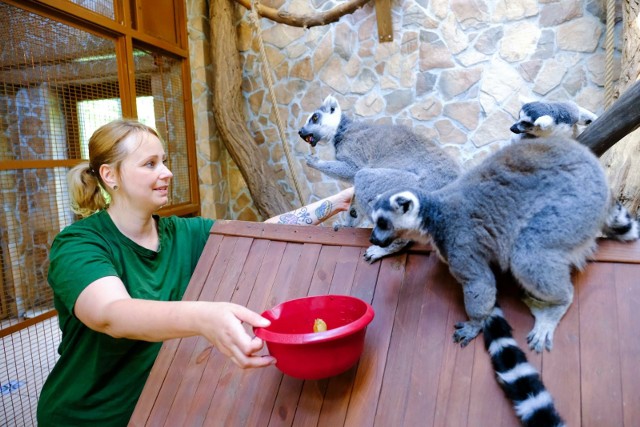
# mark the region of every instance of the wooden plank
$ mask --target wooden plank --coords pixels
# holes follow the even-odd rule
[[[216,411],[208,417],[207,421],[214,425],[265,425],[267,421],[261,418],[262,409],[272,407],[282,375],[277,369],[266,368],[242,372],[242,378],[234,393],[226,396],[226,399],[234,401],[234,410]],[[264,240],[268,245],[264,258],[255,277],[255,283],[262,284],[253,289],[246,307],[261,314],[268,305],[269,296],[276,281],[277,267],[282,261],[286,246],[285,242],[271,242]],[[217,403],[216,394],[227,395],[225,388],[220,387],[215,390],[214,398]],[[238,401],[245,402],[245,404],[237,405]],[[211,406],[221,408],[212,402]]]
[[[183,339],[177,350],[176,355],[168,371],[166,379],[158,394],[157,403],[148,421],[152,425],[163,425],[167,417],[186,372],[190,368],[189,361],[197,360],[201,362],[196,365],[198,370],[203,369],[202,363],[208,359],[202,357],[202,350],[207,347],[203,342],[204,337],[191,337],[187,339]],[[201,291],[193,290],[194,294],[198,294],[197,299],[211,301],[215,294],[214,277],[221,277],[224,273],[237,239],[223,238],[215,257],[210,264],[209,274],[198,284]]]
[[[393,33],[391,11],[391,0],[375,0],[375,6],[377,23],[378,33],[378,38],[380,43],[393,41]]]
[[[217,220],[210,233],[215,234],[261,238],[277,241],[282,241],[296,243],[312,243],[324,245],[370,247],[369,239],[371,232],[371,228],[342,228],[337,231],[331,227],[317,226],[311,227],[307,226],[238,221],[234,220]],[[415,244],[409,250],[419,252],[431,251],[431,246]]]
[[[436,411],[437,391],[445,355],[445,349],[452,344],[453,324],[448,322],[452,303],[461,297],[460,287],[449,274],[447,266],[440,262],[435,254],[431,254],[427,257],[422,258],[422,262],[428,265],[429,269],[422,282],[421,310],[418,321],[418,327],[414,343],[414,352],[412,359],[413,371],[407,386],[410,390],[405,409],[404,425],[422,425],[429,426],[433,425]]]
[[[640,356],[640,340],[638,336],[638,325],[640,325],[640,288],[638,268],[632,265],[623,265],[617,264],[615,268],[614,277],[616,300],[618,315],[618,341],[620,348],[619,352],[622,389],[622,397],[623,419],[625,426],[640,425],[640,407],[637,402],[640,395],[640,370],[638,366],[638,360]]]
[[[300,244],[291,245],[290,251],[299,253],[299,258],[295,265],[295,269],[292,275],[288,276],[289,282],[280,284],[287,289],[295,288],[297,293],[301,296],[305,296],[307,294],[316,262],[320,251],[320,245],[308,244],[302,245],[302,249],[300,251]],[[211,411],[216,412],[216,406],[212,404]],[[268,370],[274,370],[275,368],[269,366]]]
[[[213,345],[204,337],[200,337],[184,374],[171,408],[165,422],[167,426],[183,425],[188,414],[183,409],[197,403],[204,403],[201,399],[197,399],[198,390],[202,387],[201,380],[206,366],[206,362],[214,350]],[[218,275],[211,274],[207,277],[202,294],[214,295],[213,300],[222,301],[230,300],[243,267],[248,258],[253,239],[247,238],[236,238],[234,243],[231,257],[221,278],[217,280]],[[246,301],[239,301],[238,304],[246,304]],[[208,383],[205,387],[212,387]],[[230,239],[225,237],[225,241]]]
[[[601,262],[640,263],[640,240],[626,243],[608,239],[601,239],[598,243],[598,249],[596,253],[593,257],[595,261]]]
[[[217,235],[223,235],[261,238],[276,241],[303,243],[313,243],[325,245],[368,247],[371,228],[343,228],[337,231],[330,227],[315,227],[226,220],[217,220],[210,233]],[[608,239],[599,239],[598,248],[593,257],[593,261],[608,261],[617,262],[640,263],[640,241],[624,243]],[[402,252],[407,253],[429,253],[434,249],[429,245],[414,244]]]
[[[620,354],[615,288],[612,288],[614,264],[606,263],[593,263],[588,266],[586,272],[578,277],[578,292],[580,316],[580,335],[582,410],[581,425],[585,427],[596,426],[623,426],[621,389]]]
[[[381,263],[379,262],[370,264],[365,261],[363,256],[366,249],[361,247],[358,262],[351,290],[352,295],[372,304],[375,289],[375,285]],[[367,378],[362,378],[366,370],[361,368],[363,359],[362,356],[355,370],[352,381],[353,385],[350,392],[349,403],[345,417],[345,425],[353,425],[349,418],[353,414],[372,413],[375,406],[375,400],[364,400],[362,391],[365,386]],[[363,354],[376,350],[371,348],[369,336],[371,330],[371,326],[369,326],[366,333]],[[322,421],[331,421],[323,417]]]
[[[336,246],[322,246],[313,275],[309,290],[309,295],[323,295],[329,293],[329,291],[334,274],[341,248]]]
[[[407,260],[405,276],[400,291],[394,319],[390,345],[393,351],[387,361],[386,372],[393,374],[385,376],[381,392],[381,398],[389,408],[393,407],[395,410],[382,411],[375,421],[381,425],[402,425],[405,417],[405,408],[409,391],[407,385],[411,383],[411,378],[414,373],[412,369],[416,369],[415,374],[420,375],[420,367],[408,362],[413,360],[415,338],[417,334],[418,322],[421,311],[423,291],[425,286],[422,282],[424,277],[428,275],[429,268],[434,267],[423,258],[412,255]]]
[[[371,305],[375,312],[375,316],[366,333],[365,347],[358,365],[354,387],[354,398],[358,399],[358,403],[346,413],[345,425],[361,426],[373,425],[377,408],[379,404],[379,392],[382,385],[392,329],[393,318],[396,310],[399,291],[403,280],[406,255],[398,255],[394,257],[383,259],[380,263],[378,278],[380,286],[376,286]],[[357,410],[366,406],[366,411]]]
[[[269,246],[269,242],[265,240],[255,240],[252,245],[237,281],[231,302],[246,306],[248,307],[251,292],[258,276],[260,268],[264,260]],[[209,408],[233,407],[239,398],[238,394],[238,390],[242,390],[244,381],[247,379],[234,364],[227,363],[221,377],[228,380],[224,381],[224,385],[220,384],[213,388],[211,402]],[[225,424],[229,418],[239,414],[235,411],[215,411],[211,417],[207,417],[207,421],[219,425]],[[182,420],[181,423],[172,425],[184,425]],[[253,337],[253,331],[249,333]]]
[[[277,286],[271,300],[271,307],[288,300],[308,295],[317,262],[319,247],[289,243],[286,250],[284,259],[288,261],[282,265],[278,272]],[[269,422],[269,425],[291,425],[296,412],[297,405],[302,389],[303,381],[283,374],[281,384],[278,390]],[[307,247],[312,248],[316,255],[312,256],[300,255]],[[296,271],[294,269],[298,263],[303,263],[308,263]],[[297,262],[290,261],[297,258]]]
[[[338,266],[344,253],[345,248],[332,246],[322,246],[321,251],[318,256],[311,283],[309,289],[309,295],[319,295],[335,293],[335,287],[332,291],[332,285],[334,281],[343,282],[347,282],[344,267],[340,268]],[[329,379],[323,379],[315,381],[305,381],[303,385],[299,402],[292,421],[293,426],[317,425],[323,405],[323,401],[329,384]],[[315,399],[320,396],[324,397],[320,400]],[[342,277],[342,280],[337,278]]]
[[[182,340],[175,339],[164,342],[159,354],[150,373],[149,378],[145,384],[141,396],[160,396],[160,390],[169,371],[179,346]],[[197,300],[200,294],[201,289],[201,285],[211,269],[212,263],[215,262],[222,236],[210,236],[201,255],[201,259],[211,260],[211,263],[199,262],[195,269],[183,298],[185,300]],[[143,425],[147,422],[147,418],[152,412],[157,399],[153,401],[144,399],[140,399],[137,404],[131,419],[131,423],[135,425]],[[191,345],[195,345],[195,340],[191,339],[184,343],[185,346]]]
[[[314,380],[304,381],[301,394],[292,423],[293,426],[317,426],[321,411],[324,401],[329,381],[329,379]]]
[[[367,248],[360,248],[360,255],[358,259],[358,263],[351,291],[351,295],[361,299],[371,304],[372,302],[376,286],[377,279],[381,264],[380,262],[368,263],[364,258],[364,254]]]
[[[293,292],[298,296],[306,295],[306,289],[302,286],[298,286],[299,279],[299,275],[296,274],[296,270],[300,271],[300,266],[304,266],[304,251],[301,251],[301,245],[297,244],[287,244],[282,258],[288,262],[282,262],[277,266],[278,270],[275,281],[275,286],[271,289],[275,290],[281,288],[288,292]],[[226,364],[232,362],[225,360],[220,360],[215,363],[210,363],[207,367],[203,376],[203,384],[210,384],[220,381],[222,371]],[[219,409],[210,405],[207,413],[206,411],[206,417],[215,416]],[[312,250],[314,246],[309,246]],[[275,369],[273,367],[265,369]]]
[[[318,425],[321,426],[328,426],[343,425],[348,408],[357,368],[357,364],[347,371],[337,376],[330,378],[328,383],[324,402],[321,408]],[[346,246],[341,249],[330,289],[330,294],[351,294],[351,291],[361,253],[360,248]]]
[[[333,228],[320,226],[316,227],[276,224],[254,222],[232,221],[219,220],[215,222],[211,232],[218,234],[254,237],[267,239],[275,241],[282,241],[300,243],[313,243],[340,246],[360,246],[367,245],[371,230],[364,228],[343,228],[338,231],[333,230]]]
[[[542,354],[542,377],[546,387],[554,398],[558,411],[568,426],[581,426],[581,413],[580,409],[582,405],[580,363],[581,365],[580,346],[580,307],[579,288],[585,285],[576,273],[573,278],[574,288],[574,301],[559,324],[554,335],[554,342],[553,351]]]
[[[345,246],[341,248],[329,291],[330,294],[349,295],[351,290],[361,253],[360,247]]]
[[[433,426],[465,426],[469,424],[468,414],[472,373],[476,345],[483,345],[479,340],[474,340],[464,349],[450,339],[444,342],[444,356],[438,383]],[[464,310],[461,294],[452,301],[448,312],[447,323],[450,329],[456,323],[468,319]],[[461,291],[459,284],[456,288]],[[451,335],[453,330],[449,329]]]

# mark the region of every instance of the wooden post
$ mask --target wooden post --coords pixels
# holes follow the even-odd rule
[[[379,41],[380,43],[393,41],[393,33],[391,11],[391,7],[390,0],[375,0],[375,4],[377,23]]]
[[[612,105],[608,110],[585,129],[586,130],[577,137],[578,141],[587,146],[599,157],[603,154],[617,142],[640,126],[640,80],[626,90]]]

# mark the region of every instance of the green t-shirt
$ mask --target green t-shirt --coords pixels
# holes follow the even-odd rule
[[[117,228],[106,211],[101,211],[66,228],[55,238],[51,249],[48,280],[54,292],[54,302],[62,332],[62,338],[58,351],[61,356],[44,384],[38,404],[38,427],[55,426],[126,426],[136,404],[161,345],[157,343],[126,339],[117,339],[90,329],[76,318],[73,311],[77,298],[86,287],[97,279],[108,276],[119,276],[132,298],[166,301],[180,300],[183,295],[206,243],[213,220],[201,218],[156,217],[159,235],[159,248],[157,252],[140,246],[122,234]]]

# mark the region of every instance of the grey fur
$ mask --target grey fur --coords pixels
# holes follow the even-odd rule
[[[582,129],[596,119],[596,115],[572,102],[531,102],[523,105],[519,114],[519,120],[509,129],[516,134],[513,140],[517,142],[523,139],[554,136],[562,136],[570,138],[575,138],[581,133]],[[637,240],[640,236],[640,225],[637,219],[633,218],[626,208],[618,201],[612,207],[602,231],[602,237],[624,241]]]
[[[428,191],[438,189],[455,179],[460,173],[460,165],[437,144],[420,136],[405,126],[393,125],[377,125],[352,120],[343,114],[338,102],[334,97],[328,96],[319,109],[312,113],[306,123],[299,131],[299,136],[313,146],[317,144],[328,144],[335,149],[335,160],[325,161],[313,156],[307,156],[307,165],[337,179],[353,184],[355,188],[355,194],[353,206],[357,218],[369,217],[370,205],[378,195],[390,190],[404,188],[408,186],[419,186]],[[370,262],[400,250],[411,241],[401,240],[385,248],[373,246],[367,249],[364,257]]]
[[[611,208],[610,192],[603,169],[591,151],[572,139],[550,138],[528,140],[506,146],[453,182],[434,192],[417,189],[387,192],[375,201],[372,216],[375,226],[370,237],[373,244],[384,246],[399,238],[418,240],[429,237],[463,289],[465,308],[470,320],[457,324],[453,339],[465,346],[477,335],[496,304],[496,286],[492,266],[510,272],[528,295],[525,300],[535,318],[535,326],[528,336],[529,347],[539,352],[544,348],[551,350],[554,330],[573,300],[572,267],[581,268],[596,246],[596,239]]]
[[[524,104],[521,109],[519,115],[519,120],[514,123],[509,130],[518,136],[514,139],[557,136],[562,136],[576,138],[586,126],[598,118],[591,112],[570,101],[562,102],[541,102],[537,101]]]

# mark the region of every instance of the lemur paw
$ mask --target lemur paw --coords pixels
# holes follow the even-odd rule
[[[309,154],[305,156],[306,164],[311,167],[315,167],[319,164],[320,160],[318,157],[310,154]]]
[[[541,353],[545,349],[548,351],[552,351],[553,343],[554,328],[545,327],[544,324],[540,326],[535,326],[527,336],[527,341],[530,349],[536,351],[534,352]]]
[[[455,328],[456,330],[453,335],[453,339],[455,343],[459,343],[463,347],[469,344],[482,330],[482,323],[477,321],[469,320],[471,321],[460,322],[455,324]]]
[[[368,247],[364,254],[364,258],[367,262],[371,264],[385,256],[389,252],[383,248],[379,246],[373,245]]]

